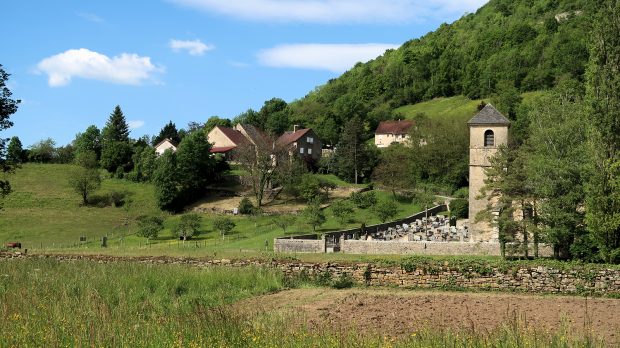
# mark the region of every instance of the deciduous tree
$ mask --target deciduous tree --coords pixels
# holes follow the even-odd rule
[[[166,150],[163,155],[157,159],[155,169],[153,175],[153,183],[155,187],[155,195],[159,208],[172,211],[178,209],[177,204],[180,189],[178,179],[178,173],[176,161],[176,155],[170,150]]]
[[[12,93],[6,85],[10,74],[7,74],[0,63],[0,131],[10,128],[13,124],[10,120],[10,116],[16,112],[19,104],[22,101],[11,99]],[[11,192],[11,187],[9,181],[3,177],[6,174],[14,171],[15,165],[6,158],[6,139],[0,138],[0,174],[3,174],[0,177],[0,199],[2,199]]]
[[[376,181],[389,188],[392,192],[394,201],[396,199],[396,190],[403,189],[414,189],[415,178],[411,171],[411,150],[399,144],[392,144],[381,152],[381,157],[379,165],[374,170],[373,176]]]
[[[208,134],[211,130],[217,126],[224,127],[228,127],[228,128],[232,127],[232,123],[229,119],[221,118],[218,116],[210,116],[204,126],[204,130],[205,134]]]
[[[302,215],[305,222],[312,227],[314,233],[316,232],[316,228],[326,222],[326,218],[324,212],[321,208],[319,200],[312,200],[302,212]]]
[[[292,215],[285,214],[276,217],[272,220],[275,225],[283,230],[283,234],[286,234],[286,232],[288,228],[289,227],[295,223],[296,219],[296,217]]]
[[[331,205],[331,209],[334,216],[339,221],[341,226],[344,226],[351,218],[355,210],[354,205],[348,200],[338,200]]]
[[[88,205],[88,199],[90,194],[99,188],[101,184],[101,180],[100,175],[98,169],[83,167],[78,167],[74,172],[71,177],[69,182],[73,189],[77,193],[81,196],[83,205]]]
[[[90,125],[83,133],[78,133],[72,144],[74,145],[76,154],[86,151],[93,151],[96,155],[98,161],[101,157],[102,143],[101,134],[100,130],[94,125]]]
[[[29,153],[29,160],[35,162],[44,163],[48,163],[52,162],[57,155],[56,151],[55,142],[52,138],[46,138],[30,146]]]
[[[201,221],[202,220],[201,216],[195,213],[188,213],[183,215],[182,215],[179,222],[174,230],[175,234],[184,241],[191,237],[196,236],[200,233]]]
[[[262,207],[265,193],[275,179],[280,177],[280,173],[283,167],[281,163],[289,160],[283,149],[277,146],[273,137],[267,136],[256,144],[252,144],[248,142],[239,145],[235,151],[235,155],[242,169],[246,172],[245,176],[250,182],[258,207]]]
[[[151,240],[156,238],[163,229],[164,225],[163,226],[164,220],[161,216],[144,216],[138,219],[138,228],[137,235],[143,237],[147,238],[147,244]]]
[[[228,217],[222,216],[224,217],[216,217],[213,221],[213,226],[215,230],[219,231],[222,237],[222,239],[224,239],[226,235],[233,231],[236,226],[235,222],[230,218]]]
[[[620,73],[620,34],[620,7],[617,0],[602,0],[596,2],[598,11],[594,21],[595,25],[591,37],[590,62],[587,73],[587,83],[586,114],[590,116],[589,121],[591,128],[589,134],[589,142],[591,146],[591,172],[586,188],[586,223],[606,262],[620,262]]]
[[[373,212],[379,219],[383,223],[396,217],[398,213],[398,208],[397,204],[393,201],[386,200],[378,203],[372,208]]]

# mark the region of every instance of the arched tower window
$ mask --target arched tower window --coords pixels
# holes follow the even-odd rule
[[[494,132],[491,130],[486,130],[484,134],[484,146],[486,147],[490,147],[494,146]]]

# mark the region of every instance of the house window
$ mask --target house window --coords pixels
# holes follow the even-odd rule
[[[308,148],[308,152],[307,150],[308,155],[311,155],[312,153],[312,148]]]
[[[304,148],[300,148],[300,154],[304,154]]]
[[[313,144],[313,137],[307,137],[307,143],[312,144]]]
[[[484,134],[484,146],[486,147],[490,147],[494,146],[494,132],[491,130],[486,130]]]

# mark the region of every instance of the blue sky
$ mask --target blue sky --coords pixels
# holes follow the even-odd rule
[[[0,62],[11,75],[8,85],[15,97],[22,100],[19,110],[11,118],[15,126],[1,133],[2,137],[19,136],[26,147],[49,136],[61,146],[72,141],[76,135],[92,124],[102,128],[116,104],[120,105],[132,127],[131,136],[154,135],[170,119],[181,129],[190,121],[205,122],[212,114],[230,119],[249,108],[259,109],[265,100],[278,96],[289,102],[302,97],[314,88],[339,75],[355,64],[378,56],[387,48],[395,47],[435,29],[442,23],[454,21],[467,12],[475,12],[487,0],[172,0],[92,1],[64,0],[46,1],[20,0],[3,3],[3,19],[0,23],[3,39]]]

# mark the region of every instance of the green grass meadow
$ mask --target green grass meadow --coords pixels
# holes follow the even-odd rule
[[[124,192],[126,203],[120,207],[109,206],[101,207],[81,205],[81,197],[70,188],[69,180],[75,167],[68,165],[42,164],[25,164],[9,177],[13,191],[4,201],[4,208],[0,212],[0,243],[18,241],[30,250],[94,252],[129,254],[158,254],[184,255],[188,253],[199,256],[209,254],[254,253],[272,250],[274,238],[287,235],[312,233],[312,228],[304,223],[300,217],[285,232],[274,224],[278,216],[231,216],[237,226],[231,233],[223,237],[213,227],[212,222],[216,215],[209,213],[202,213],[202,230],[200,235],[185,243],[178,241],[172,233],[181,216],[161,212],[156,206],[153,185],[107,178],[102,181],[102,187],[93,195],[104,196],[112,192]],[[349,222],[342,224],[332,215],[331,208],[325,208],[327,221],[317,229],[317,233],[359,226],[363,222],[367,225],[378,223],[378,219],[370,209],[356,209]],[[136,235],[138,216],[161,213],[165,218],[165,228],[157,239],[149,241]],[[398,203],[398,217],[405,217],[420,211],[420,207],[410,200],[400,199]],[[391,193],[375,190],[378,200],[393,200]],[[322,176],[338,185],[350,185],[342,182],[333,175]],[[108,249],[99,247],[102,236],[108,237]],[[86,242],[80,243],[80,236],[86,237]]]
[[[0,260],[0,347],[292,347],[592,347],[600,345],[590,337],[573,338],[560,327],[557,332],[538,332],[520,325],[519,321],[509,322],[493,332],[452,331],[427,329],[395,337],[373,332],[358,332],[354,329],[343,329],[331,324],[309,325],[296,315],[263,310],[235,304],[238,300],[282,290],[289,286],[316,286],[309,283],[288,280],[276,270],[264,268],[229,268],[225,267],[199,268],[176,265],[146,264],[128,262],[100,263],[85,260],[68,262],[49,259]]]
[[[477,107],[482,101],[489,102],[489,99],[479,100],[472,100],[464,96],[455,96],[453,97],[446,97],[438,98],[412,105],[403,106],[394,110],[395,113],[399,113],[403,115],[408,119],[412,118],[421,113],[425,114],[432,120],[455,120],[461,122],[465,125],[477,112]],[[527,102],[545,93],[541,91],[529,92],[522,94],[523,101]]]

